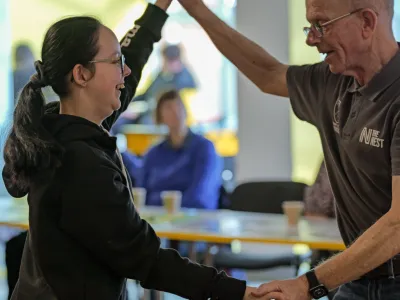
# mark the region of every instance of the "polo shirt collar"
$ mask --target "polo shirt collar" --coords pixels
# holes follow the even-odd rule
[[[348,88],[348,92],[352,93],[359,92],[363,97],[368,99],[371,101],[375,101],[379,95],[395,82],[396,80],[400,78],[400,51],[398,51],[396,55],[382,68],[380,72],[376,74],[366,86],[361,87],[357,81],[353,78]]]

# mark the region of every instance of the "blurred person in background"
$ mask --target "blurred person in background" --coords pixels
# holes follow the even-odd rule
[[[200,135],[194,133],[186,126],[186,111],[179,94],[176,90],[171,90],[161,95],[158,101],[155,114],[156,123],[167,125],[169,132],[167,138],[151,148],[145,155],[143,159],[143,166],[138,186],[145,188],[147,191],[147,205],[162,206],[161,192],[168,190],[177,190],[182,192],[182,207],[188,208],[217,209],[220,190],[222,183],[222,161],[216,151],[212,142]]]
[[[335,202],[334,197],[329,180],[327,170],[326,171],[325,161],[322,161],[315,180],[313,184],[305,189],[304,197],[305,207],[305,213],[309,216],[324,218],[335,218]]]
[[[171,90],[181,91],[185,89],[196,89],[197,85],[193,75],[184,62],[182,56],[180,45],[166,45],[162,50],[162,64],[161,68],[157,74],[143,94],[137,96],[132,100],[135,102],[141,101],[145,103],[147,108],[144,113],[137,113],[129,110],[125,112],[113,127],[113,132],[117,133],[121,133],[121,126],[128,124],[154,124],[153,117],[157,99],[159,98],[162,93]]]
[[[143,94],[139,95],[134,98],[134,101],[140,101],[150,99],[155,99],[159,98],[161,94],[170,90],[175,90],[180,91],[186,88],[197,88],[197,85],[193,76],[184,62],[181,53],[181,49],[179,45],[166,45],[162,51],[162,66],[154,80]]]
[[[134,154],[133,152],[128,149],[127,144],[127,140],[126,136],[122,134],[119,134],[116,136],[117,140],[117,146],[121,154],[122,159],[130,177],[132,184],[132,186],[136,186],[140,177],[140,174],[142,166],[142,159]]]
[[[29,45],[25,44],[26,43],[22,43],[17,45],[15,51],[15,68],[13,74],[13,92],[15,104],[18,98],[19,93],[29,80],[32,75],[35,74],[34,61],[35,61],[33,53]]]
[[[204,137],[192,132],[186,124],[186,111],[178,91],[172,90],[161,95],[157,103],[155,114],[155,120],[157,124],[164,124],[169,128],[169,134],[165,139],[150,149],[143,158],[143,163],[138,186],[146,189],[146,205],[157,206],[163,206],[161,194],[164,191],[180,191],[182,195],[181,206],[185,208],[191,208],[215,210],[219,208],[222,183],[222,161],[216,152],[213,143]],[[181,255],[189,256],[189,243],[172,240],[166,242],[165,246],[178,250]],[[196,252],[203,252],[208,248],[205,243],[195,243]]]

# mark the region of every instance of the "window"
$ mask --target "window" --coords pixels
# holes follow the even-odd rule
[[[162,67],[162,60],[161,49],[168,44],[179,45],[182,51],[182,56],[190,72],[194,77],[198,87],[196,92],[190,95],[190,101],[185,101],[195,128],[206,131],[213,128],[222,128],[237,129],[237,114],[236,97],[237,93],[236,82],[236,69],[214,46],[207,35],[194,19],[190,17],[176,0],[168,11],[170,16],[163,30],[163,38],[156,46],[143,73],[137,95],[144,92],[157,75]],[[236,0],[208,0],[207,5],[227,23],[234,27]],[[131,25],[131,20],[141,13],[140,5],[144,8],[144,4],[136,3],[115,28],[117,35],[120,39]]]
[[[398,1],[394,1],[395,9],[395,11],[393,23],[393,28],[395,36],[398,41],[400,40],[400,2]]]

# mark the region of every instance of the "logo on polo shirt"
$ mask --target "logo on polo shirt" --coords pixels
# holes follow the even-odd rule
[[[364,127],[360,135],[359,142],[368,145],[379,148],[383,148],[383,145],[384,139],[379,138],[380,131],[369,129],[366,127]]]
[[[333,113],[333,127],[335,132],[339,134],[340,134],[339,123],[339,118],[340,110],[341,100],[339,99],[338,98],[334,106]]]

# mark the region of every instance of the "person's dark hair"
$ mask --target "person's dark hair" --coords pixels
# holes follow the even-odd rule
[[[179,46],[177,45],[168,45],[163,49],[162,53],[164,57],[168,60],[172,61],[174,60],[181,59],[181,51]]]
[[[45,101],[41,88],[51,86],[54,91],[61,99],[69,94],[68,82],[72,80],[68,75],[77,63],[91,68],[94,73],[94,66],[89,63],[94,58],[98,51],[98,34],[101,23],[93,17],[70,17],[59,21],[52,25],[46,33],[42,47],[42,61],[34,62],[37,72],[25,86],[20,95],[14,114],[13,124],[9,135],[5,143],[4,156],[8,173],[13,184],[22,189],[27,189],[33,176],[44,170],[53,170],[60,165],[63,149],[44,128],[42,122],[45,106]]]
[[[184,110],[185,108],[182,99],[178,91],[176,90],[170,90],[161,94],[159,98],[158,99],[155,111],[155,120],[157,125],[162,124],[161,111],[162,107],[166,102],[171,101],[179,101],[183,108]]]

